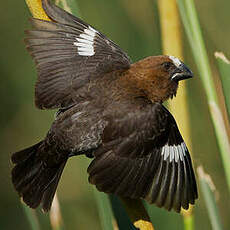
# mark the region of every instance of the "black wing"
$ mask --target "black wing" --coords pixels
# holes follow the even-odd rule
[[[158,206],[169,210],[173,209],[179,213],[182,207],[188,210],[189,204],[194,204],[195,199],[198,197],[196,183],[189,152],[180,134],[175,121],[171,114],[160,104],[150,105],[145,109],[130,113],[125,117],[114,117],[109,120],[102,137],[102,145],[95,153],[95,158],[90,165],[88,169],[89,177],[89,181],[97,187],[101,191],[115,194],[126,197],[146,199],[150,203],[154,203]]]
[[[25,40],[29,51],[36,63],[38,74],[38,79],[35,90],[35,102],[38,108],[45,109],[67,107],[74,103],[74,98],[77,94],[77,90],[94,78],[101,76],[106,73],[116,70],[128,69],[130,65],[130,58],[114,43],[92,27],[78,18],[72,15],[51,3],[49,0],[43,0],[43,7],[46,13],[52,20],[53,22],[36,19],[31,19],[33,30],[26,31],[27,37]]]

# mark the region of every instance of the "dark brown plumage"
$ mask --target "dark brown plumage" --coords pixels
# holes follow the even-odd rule
[[[189,205],[194,203],[198,196],[195,178],[189,153],[177,127],[174,118],[162,104],[162,102],[176,95],[179,80],[192,77],[192,73],[183,63],[173,56],[155,56],[146,58],[132,65],[128,56],[113,42],[84,22],[52,4],[47,0],[43,0],[43,6],[47,14],[53,20],[50,22],[31,18],[33,29],[26,32],[27,36],[26,40],[27,48],[35,61],[38,72],[38,79],[35,89],[35,102],[37,107],[41,109],[50,109],[59,108],[56,118],[44,140],[29,148],[13,154],[12,161],[15,165],[12,171],[12,181],[17,191],[27,205],[33,208],[37,207],[41,204],[44,211],[49,211],[61,175],[67,160],[72,156],[83,154],[93,159],[88,168],[89,182],[95,185],[99,191],[115,194],[126,197],[146,199],[149,203],[153,203],[160,207],[179,212],[182,207],[187,209]]]

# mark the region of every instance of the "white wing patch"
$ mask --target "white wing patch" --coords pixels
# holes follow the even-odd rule
[[[81,56],[93,56],[95,53],[93,43],[94,45],[94,39],[97,33],[97,31],[91,27],[89,25],[87,29],[84,29],[84,32],[80,34],[78,38],[76,38],[77,42],[72,43],[78,48],[78,54]]]
[[[179,68],[179,67],[182,63],[179,59],[173,56],[169,56],[169,57],[173,62],[175,66]]]
[[[180,160],[183,161],[184,157],[185,156],[187,151],[188,151],[186,146],[184,142],[180,143],[182,144],[176,145],[171,145],[173,146],[166,144],[162,149],[161,155],[165,158],[163,159],[166,160],[169,158],[169,159],[171,163],[174,159],[177,163],[179,159]]]

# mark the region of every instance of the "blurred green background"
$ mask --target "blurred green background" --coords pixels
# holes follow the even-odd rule
[[[24,36],[24,30],[30,28],[28,21],[30,14],[24,1],[2,1],[0,9],[0,27],[1,31],[0,42],[0,98],[1,102],[0,125],[0,229],[8,230],[17,227],[18,230],[30,229],[21,206],[19,199],[11,184],[10,177],[10,170],[12,166],[9,155],[14,152],[36,143],[46,135],[54,116],[54,111],[40,111],[34,107],[34,84],[36,80],[36,72],[32,60],[26,51],[23,40]],[[118,44],[129,54],[133,61],[140,59],[147,56],[161,54],[160,33],[157,18],[157,13],[153,0],[77,0],[81,13],[82,18],[102,32]],[[192,68],[196,78],[188,82],[189,105],[192,125],[193,160],[196,167],[202,164],[206,170],[212,177],[217,189],[218,204],[225,229],[229,229],[230,223],[230,200],[212,125],[209,114],[204,93],[192,59],[190,50],[185,38],[184,41],[185,62]],[[83,157],[75,157],[68,162],[58,188],[58,193],[64,221],[65,229],[101,229],[99,218],[93,192],[94,188],[88,182],[86,170],[90,160]],[[211,62],[214,63],[213,51],[224,51],[230,58],[230,31],[229,27],[230,17],[230,0],[207,0],[201,1],[197,0],[196,4]],[[180,215],[155,208],[155,219],[153,223],[156,229],[160,230],[167,229],[182,229],[182,219]],[[202,194],[194,208],[196,229],[201,230],[211,229]],[[38,211],[41,229],[50,229],[48,215]],[[214,64],[212,69],[217,72]],[[218,78],[217,74],[213,77]]]

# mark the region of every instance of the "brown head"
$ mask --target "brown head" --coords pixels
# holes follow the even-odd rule
[[[131,65],[131,67],[128,72],[127,79],[132,84],[145,94],[152,102],[162,102],[176,95],[177,90],[179,81],[193,77],[193,74],[185,64],[175,57],[171,56],[161,55],[163,56],[154,56],[148,57],[135,63]]]

